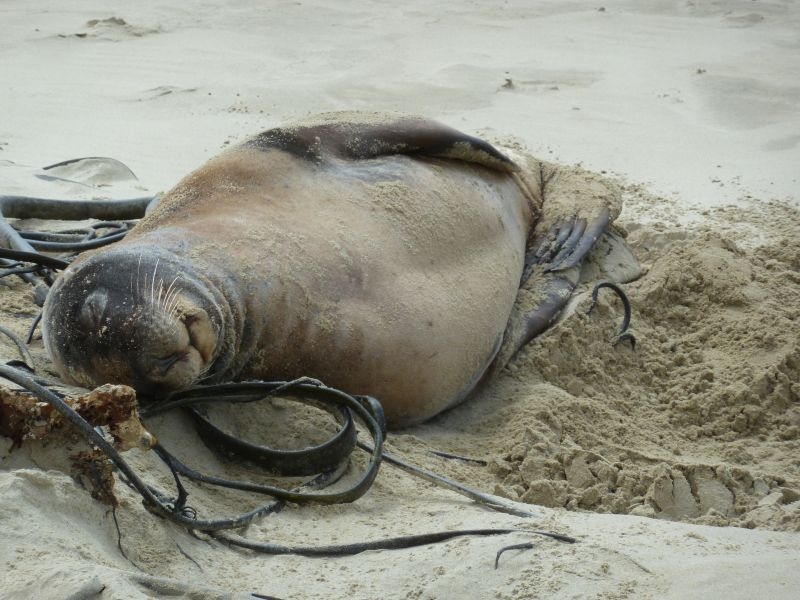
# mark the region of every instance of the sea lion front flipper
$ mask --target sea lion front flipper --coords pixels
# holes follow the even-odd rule
[[[518,170],[515,163],[489,143],[432,120],[388,113],[341,112],[317,115],[307,120],[266,131],[244,143],[263,150],[274,148],[286,151],[304,159],[318,161],[328,155],[339,159],[362,160],[397,154],[450,158],[478,164],[498,171],[511,172]]]

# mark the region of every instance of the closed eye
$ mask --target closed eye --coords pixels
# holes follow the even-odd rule
[[[98,289],[91,292],[85,299],[78,318],[81,327],[88,331],[97,331],[100,327],[105,313],[108,300],[108,292],[104,289]]]
[[[180,351],[172,354],[163,358],[158,359],[157,364],[159,371],[160,375],[162,376],[166,375],[169,370],[178,362],[186,357],[186,352]]]

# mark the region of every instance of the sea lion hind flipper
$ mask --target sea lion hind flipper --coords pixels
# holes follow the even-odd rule
[[[584,226],[577,217],[561,221],[552,233],[550,243],[531,244],[526,257],[526,271],[504,334],[502,345],[492,365],[492,372],[497,372],[524,346],[545,331],[558,320],[572,299],[578,284],[601,279],[606,280],[594,288],[611,286],[619,294],[625,295],[615,284],[633,281],[641,275],[641,267],[625,241],[608,227],[605,214],[601,214],[591,224]],[[627,322],[614,344],[627,340],[634,346],[635,340],[626,332]],[[555,257],[563,253],[565,257],[554,267]],[[628,321],[630,310],[627,305]]]
[[[381,113],[330,113],[316,116],[310,120],[266,131],[245,142],[246,145],[264,150],[272,148],[283,150],[308,160],[322,160],[326,155],[342,159],[363,160],[396,154],[449,158],[481,165],[498,171],[511,172],[518,170],[515,163],[489,143],[432,120],[422,118]]]
[[[577,285],[580,273],[580,268],[573,268],[562,271],[554,272],[536,271],[519,291],[504,333],[502,345],[495,358],[491,368],[492,373],[498,373],[519,350],[550,327],[557,319],[569,301]]]
[[[565,169],[530,159],[525,159],[523,175],[533,189],[532,197],[540,200],[540,215],[528,241],[523,272],[516,301],[507,325],[502,346],[492,367],[495,372],[503,367],[517,351],[554,324],[569,302],[580,280],[583,263],[599,239],[604,239],[604,234],[621,210],[621,196],[617,187],[601,176],[579,169]]]

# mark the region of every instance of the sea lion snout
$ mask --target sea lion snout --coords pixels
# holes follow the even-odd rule
[[[132,360],[131,385],[141,392],[166,392],[190,386],[205,374],[213,362],[216,346],[216,336],[212,320],[203,309],[195,306],[186,309],[190,314],[180,312],[174,308],[154,306],[149,314],[139,316],[133,336],[137,341],[137,353],[129,355],[128,360]]]
[[[143,252],[139,254],[115,253],[93,256],[72,266],[54,285],[45,305],[43,327],[45,345],[60,375],[71,382],[88,387],[109,383],[126,384],[145,394],[162,393],[188,387],[207,375],[220,353],[224,316],[218,303],[200,280],[184,269],[182,263],[174,257]]]

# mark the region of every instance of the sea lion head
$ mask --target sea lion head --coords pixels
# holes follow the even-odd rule
[[[186,387],[209,376],[223,351],[224,329],[230,315],[224,299],[207,278],[194,269],[190,262],[160,248],[152,246],[134,246],[109,249],[81,258],[63,272],[52,288],[44,305],[43,334],[45,346],[61,376],[72,383],[87,387],[110,383],[127,384],[146,395],[159,394]]]

